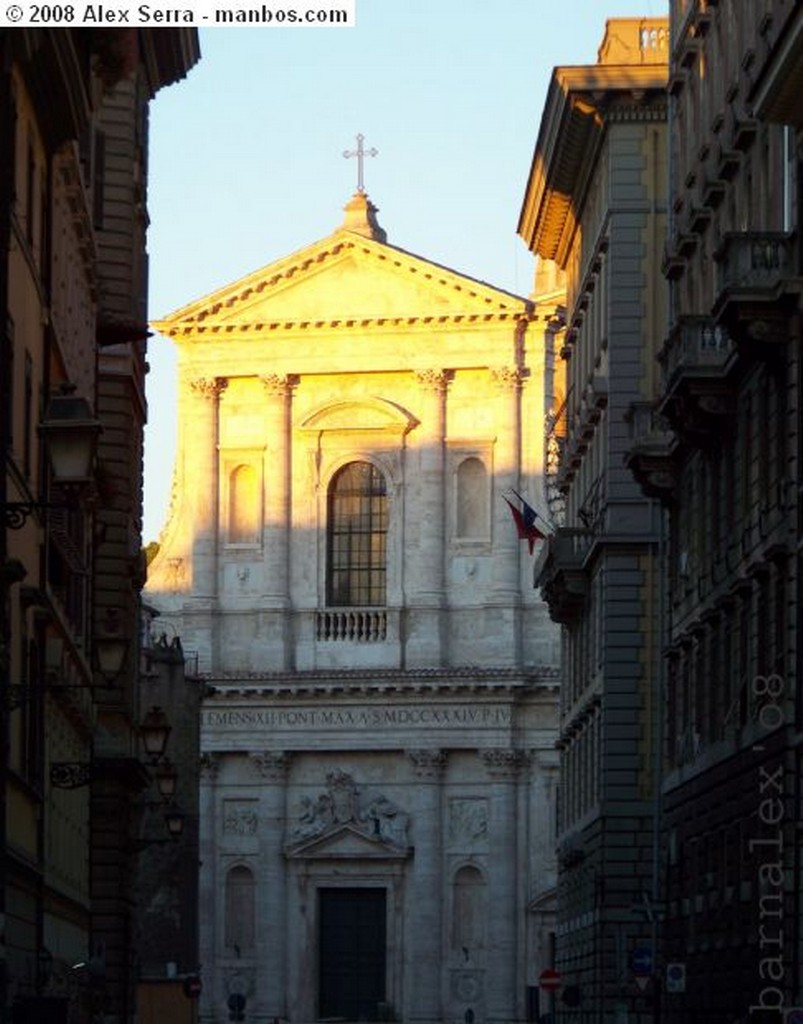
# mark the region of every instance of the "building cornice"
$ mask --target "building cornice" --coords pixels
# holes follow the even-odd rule
[[[557,67],[553,73],[518,224],[518,233],[533,253],[563,265],[583,205],[590,169],[594,164],[608,124],[614,120],[644,121],[660,119],[666,106],[667,65],[663,64],[639,65],[598,65],[586,67]]]
[[[197,679],[212,689],[209,699],[214,701],[227,698],[302,697],[349,693],[356,695],[393,693],[408,696],[424,694],[463,695],[467,693],[497,695],[536,689],[551,692],[556,691],[560,681],[560,669],[552,666],[543,666],[532,670],[467,668],[463,669],[373,670],[329,670],[277,673],[253,672],[212,672],[199,674]]]

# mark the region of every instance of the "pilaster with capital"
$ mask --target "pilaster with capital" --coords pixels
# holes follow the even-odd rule
[[[184,448],[187,468],[184,484],[193,501],[195,533],[193,541],[192,593],[193,598],[207,599],[216,597],[217,583],[217,551],[219,520],[218,496],[219,490],[219,401],[228,384],[226,378],[196,378],[188,383],[192,397],[191,414],[192,445]]]
[[[490,370],[496,436],[494,462],[496,492],[500,497],[494,501],[495,536],[492,572],[495,602],[506,607],[516,607],[520,602],[522,546],[506,503],[500,500],[501,496],[510,496],[510,490],[520,490],[519,468],[521,464],[521,404],[522,374],[516,366],[500,366]],[[517,619],[515,627],[516,635],[511,638],[511,652],[518,652],[520,648],[520,625]]]
[[[418,507],[414,510],[417,541],[417,557],[413,582],[415,593],[409,626],[408,661],[409,665],[440,664],[443,659],[443,631],[442,610],[445,598],[445,555],[446,547],[445,490],[446,484],[445,461],[446,407],[450,373],[441,369],[416,370],[415,376],[421,395],[420,423],[415,432],[419,460]]]
[[[442,958],[444,896],[443,889],[443,826],[442,783],[447,761],[447,754],[440,750],[409,750],[407,754],[416,778],[417,801],[414,812],[414,863],[411,940],[409,965],[413,986],[409,996],[411,1011],[407,1016],[411,1023],[428,1024],[442,1020]]]
[[[489,905],[488,934],[489,942],[487,1006],[489,1020],[505,1021],[517,1019],[517,973],[519,929],[511,923],[519,920],[517,846],[518,799],[518,782],[527,758],[522,751],[510,749],[483,750],[480,755],[489,778],[491,798],[491,816],[489,838]]]
[[[264,595],[268,607],[286,608],[289,598],[289,561],[291,451],[290,446],[292,391],[297,380],[289,375],[267,374],[260,377],[265,399],[264,413],[267,445],[266,456],[268,463],[264,477],[266,481],[264,500],[265,513],[263,535],[265,558]]]

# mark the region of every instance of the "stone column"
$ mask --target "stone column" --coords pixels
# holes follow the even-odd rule
[[[250,754],[251,765],[260,781],[260,816],[259,820],[260,864],[257,885],[256,920],[257,924],[256,947],[257,964],[255,1020],[287,1019],[288,1013],[286,984],[288,943],[286,877],[283,847],[286,830],[286,784],[291,758],[282,751],[267,751]]]
[[[523,908],[517,904],[517,778],[525,756],[518,750],[486,750],[481,755],[490,779],[491,805],[489,844],[489,892],[487,998],[487,1019],[490,1024],[506,1024],[517,1019],[517,954],[519,923]]]
[[[293,378],[286,375],[271,374],[260,377],[266,397],[265,409],[266,451],[264,474],[263,572],[262,591],[263,616],[260,626],[260,642],[265,663],[273,669],[289,668],[288,637],[291,631],[288,620],[291,513],[291,405]]]
[[[444,907],[442,837],[442,778],[446,762],[446,754],[439,750],[413,750],[408,752],[417,780],[413,827],[414,854],[412,886],[409,902],[409,925],[406,936],[405,965],[409,984],[403,1016],[411,1024],[436,1024],[442,1020],[442,972],[444,944],[443,911]]]
[[[407,580],[406,591],[414,596],[408,608],[406,662],[409,667],[421,666],[436,667],[445,661],[443,610],[445,595],[445,456],[446,398],[449,375],[446,371],[435,369],[416,372],[416,380],[423,394],[420,425],[416,431],[420,462],[419,503],[417,508],[407,510],[415,516],[407,531],[407,548],[415,551],[416,557],[411,560],[416,578]]]
[[[220,766],[220,756],[213,753],[206,753],[201,756],[199,776],[200,785],[199,818],[199,957],[203,972],[203,986],[200,1001],[200,1024],[214,1024],[223,994],[219,990],[215,967],[216,963],[217,928],[224,925],[225,911],[223,893],[218,894],[216,832],[217,826],[216,803],[216,783]]]
[[[194,535],[192,544],[191,597],[187,611],[188,634],[181,637],[189,649],[195,648],[199,654],[199,668],[209,671],[214,663],[212,615],[218,592],[217,561],[219,522],[219,398],[229,382],[221,378],[200,378],[189,383],[194,399],[191,405],[191,420],[184,428],[192,431],[193,443],[185,446],[184,457],[188,464],[185,479],[192,498]]]

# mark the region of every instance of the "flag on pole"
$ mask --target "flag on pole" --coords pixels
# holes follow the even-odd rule
[[[521,504],[521,508],[517,508],[506,496],[504,499],[509,507],[515,523],[519,539],[527,540],[529,553],[533,553],[535,540],[545,539],[545,534],[535,525],[538,515],[534,509],[515,491],[512,491]]]

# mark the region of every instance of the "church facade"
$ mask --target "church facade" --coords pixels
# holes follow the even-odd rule
[[[542,506],[544,328],[532,303],[389,245],[368,197],[360,190],[347,205],[344,223],[332,235],[207,296],[154,325],[179,351],[179,439],[172,504],[148,578],[148,599],[197,656],[197,676],[206,686],[201,725],[201,1020],[213,1024],[241,1011],[252,1021],[371,1020],[496,1022],[526,1020],[540,971],[550,965],[553,924],[558,635],[533,587],[531,554],[519,539],[508,503]]]

